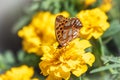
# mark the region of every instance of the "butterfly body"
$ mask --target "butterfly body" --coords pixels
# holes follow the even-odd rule
[[[57,41],[59,42],[59,46],[62,47],[66,46],[69,42],[78,37],[79,37],[79,31],[82,26],[82,24],[79,19],[74,17],[75,18],[69,18],[69,19],[62,16],[63,15],[59,15],[56,17],[55,26],[55,32]]]

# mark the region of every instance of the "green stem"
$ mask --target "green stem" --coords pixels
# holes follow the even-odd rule
[[[100,47],[101,55],[104,56],[105,56],[104,50],[104,46],[101,38],[99,38]],[[117,73],[113,68],[110,68],[109,71],[114,74]],[[109,63],[106,65],[111,65]]]
[[[101,46],[100,48],[101,44],[100,46],[100,41],[93,38],[91,39],[92,47],[93,45],[92,51],[95,56],[96,60],[95,61],[95,65],[94,63],[95,67],[99,67],[102,66],[101,57]]]
[[[99,38],[100,48],[101,55],[104,56],[105,55],[104,50],[104,48],[103,43],[101,38]]]
[[[80,78],[79,76],[79,80],[82,80],[81,76]]]

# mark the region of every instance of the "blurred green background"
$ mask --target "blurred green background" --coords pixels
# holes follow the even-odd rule
[[[34,13],[35,13],[38,11],[50,11],[53,13],[57,13],[64,10],[68,11],[73,17],[78,11],[83,9],[83,4],[80,4],[80,7],[79,4],[76,2],[81,1],[85,1],[83,0],[33,0],[35,1],[29,0],[11,0],[7,1],[3,0],[0,0],[0,73],[2,73],[10,68],[10,67],[22,64],[32,65],[35,64],[36,73],[39,76],[38,68],[39,58],[41,58],[33,54],[24,54],[25,52],[21,50],[21,41],[18,37],[16,32],[22,27],[27,24],[28,24],[32,17]],[[110,24],[110,28],[106,31],[102,37],[102,46],[98,40],[96,43],[97,48],[103,46],[102,47],[104,51],[105,55],[100,56],[100,54],[96,55],[96,60],[100,61],[101,64],[100,64],[96,62],[93,67],[94,68],[90,68],[90,70],[86,74],[82,76],[82,80],[120,80],[120,36],[120,0],[112,0],[112,6],[111,10],[106,13],[108,16],[108,20]],[[102,2],[102,0],[96,0],[98,1],[94,4],[84,9],[89,9],[94,8]],[[30,62],[35,62],[33,63],[28,63]]]

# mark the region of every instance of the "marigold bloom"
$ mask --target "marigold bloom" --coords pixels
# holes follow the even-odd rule
[[[33,18],[30,24],[24,27],[18,32],[18,36],[22,38],[23,39],[22,43],[23,45],[23,49],[29,53],[34,53],[38,55],[42,55],[43,52],[44,54],[43,49],[44,46],[49,46],[47,47],[51,46],[55,41],[56,43],[55,31],[54,29],[55,19],[58,14],[52,14],[49,12],[40,12],[36,14]],[[67,17],[70,15],[66,12],[61,12],[63,13],[58,13],[65,16],[66,17]]]
[[[46,53],[44,53],[42,59],[41,57],[42,61],[39,64],[40,69],[44,76],[48,76],[47,79],[48,80],[61,80],[63,79],[68,80],[70,77],[71,73],[78,77],[79,76],[80,76],[87,71],[88,67],[87,68],[87,64],[91,66],[92,66],[92,65],[95,60],[95,58],[93,54],[89,52],[87,52],[86,54],[85,49],[91,46],[92,45],[88,42],[90,41],[85,40],[81,40],[78,38],[75,39],[69,43],[69,45],[65,47],[63,47],[59,49],[57,48],[58,44],[59,43],[54,43],[52,47],[51,45],[51,49],[50,47],[46,47],[47,49],[46,48]]]
[[[92,4],[96,2],[96,0],[85,0],[85,5],[87,5],[87,6]]]
[[[98,7],[105,12],[108,12],[112,7],[112,0],[103,0],[102,4]]]
[[[0,80],[31,80],[32,77],[34,73],[34,71],[32,67],[29,67],[25,65],[23,65],[19,67],[14,67],[9,70],[4,73],[6,74],[1,74],[0,76]]]
[[[86,10],[80,11],[77,15],[77,16],[81,21],[83,25],[83,26],[80,31],[80,35],[82,38],[89,39],[93,37],[96,39],[98,39],[104,32],[105,31],[109,28],[109,23],[107,21],[107,15],[102,11],[98,8],[94,8],[96,9]]]

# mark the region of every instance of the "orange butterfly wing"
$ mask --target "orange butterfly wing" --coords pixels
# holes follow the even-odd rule
[[[79,19],[77,18],[69,18],[71,19],[66,18],[61,15],[59,15],[56,17],[55,26],[55,30],[56,38],[59,43],[60,47],[64,47],[65,46],[71,41],[79,36],[79,31],[82,26],[82,25]]]

